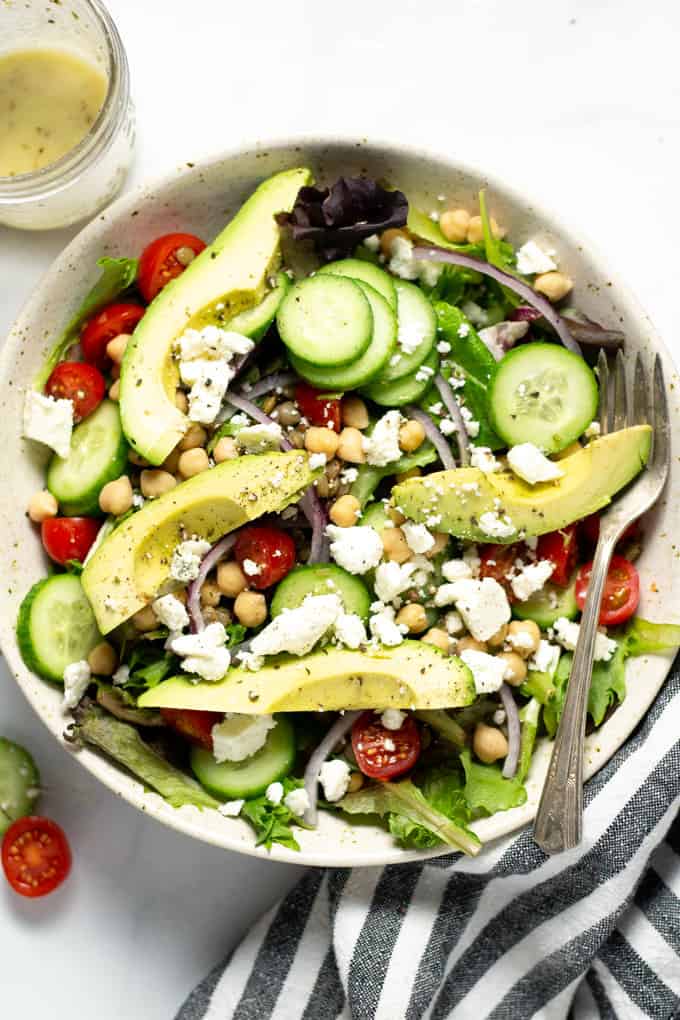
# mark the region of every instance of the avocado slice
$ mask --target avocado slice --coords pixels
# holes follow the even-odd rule
[[[558,481],[530,486],[509,471],[486,474],[475,468],[459,468],[409,480],[393,488],[392,501],[407,517],[426,524],[439,516],[435,529],[470,541],[512,543],[523,535],[535,536],[557,530],[608,505],[612,497],[635,477],[647,463],[651,441],[651,428],[647,425],[639,425],[602,436],[572,455],[562,458],[559,463],[564,475]],[[489,512],[507,518],[514,527],[513,533],[504,537],[492,536],[479,525],[481,515]]]
[[[115,529],[86,563],[81,579],[102,634],[108,633],[153,599],[168,579],[172,554],[177,544],[185,538],[195,537],[213,542],[222,536],[265,513],[279,511],[298,498],[321,472],[310,470],[307,454],[301,450],[285,453],[245,456],[225,462],[182,483],[169,492],[147,503]]]
[[[224,679],[216,683],[193,683],[185,677],[174,677],[145,692],[138,700],[139,707],[157,707],[265,714],[276,712],[382,708],[386,707],[428,709],[465,706],[473,702],[476,695],[471,671],[458,657],[445,655],[433,646],[419,641],[407,640],[398,646],[358,651],[329,647],[300,658],[286,655],[272,658],[258,672],[240,668],[231,668]]]
[[[121,371],[120,406],[123,428],[129,442],[140,455],[155,465],[162,463],[184,434],[189,424],[187,417],[175,406],[174,396],[179,374],[172,355],[173,342],[188,327],[199,327],[211,322],[228,325],[228,319],[262,301],[267,278],[274,269],[279,249],[279,228],[275,219],[276,213],[291,210],[300,188],[311,181],[311,173],[306,167],[278,173],[261,184],[212,243],[187,268],[181,275],[167,285],[151,303],[127,347]],[[219,302],[225,306],[218,312],[215,307]]]

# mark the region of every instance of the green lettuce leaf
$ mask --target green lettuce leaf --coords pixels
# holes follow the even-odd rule
[[[516,261],[514,251],[511,245],[501,239],[494,236],[490,224],[490,218],[487,207],[485,189],[481,189],[478,197],[483,230],[486,259],[489,263],[514,276],[518,276],[515,266]],[[518,305],[521,300],[515,293],[504,288],[504,294],[511,307]]]
[[[623,640],[627,656],[637,656],[662,652],[675,651],[680,645],[680,626],[671,624],[657,624],[635,617],[624,631]]]
[[[519,714],[521,723],[521,735],[520,754],[516,778],[523,783],[528,773],[535,745],[542,706],[536,698],[532,698],[521,710]]]
[[[527,793],[519,778],[507,779],[503,777],[499,766],[483,764],[472,760],[470,749],[466,749],[459,756],[464,769],[466,780],[464,790],[465,798],[473,816],[490,815],[522,805],[527,800]]]
[[[283,797],[279,804],[274,804],[263,795],[246,801],[242,808],[240,816],[251,824],[256,834],[256,845],[263,845],[269,850],[276,843],[297,852],[300,848],[291,828],[291,823],[302,824],[301,819],[297,818],[283,802]],[[284,789],[284,797],[293,790],[303,785],[302,780],[284,778],[282,782]]]

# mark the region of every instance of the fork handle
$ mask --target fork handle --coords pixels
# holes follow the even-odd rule
[[[547,854],[555,854],[578,845],[582,837],[583,792],[583,769],[586,715],[602,596],[612,555],[620,529],[606,529],[602,528],[596,550],[564,704],[550,763],[534,826],[534,839]]]

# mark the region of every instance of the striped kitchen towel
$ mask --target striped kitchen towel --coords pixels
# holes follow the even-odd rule
[[[489,846],[474,860],[453,854],[422,863],[363,869],[311,869],[288,896],[262,919],[228,960],[219,964],[190,995],[175,1020],[445,1020],[523,1020],[534,1016],[547,1020],[633,1020],[644,1017],[665,1020],[680,1017],[680,819],[680,657],[665,687],[636,732],[586,788],[585,837],[580,848],[549,858],[532,841],[530,828]]]

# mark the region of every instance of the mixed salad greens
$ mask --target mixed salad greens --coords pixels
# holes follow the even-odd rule
[[[445,844],[474,855],[481,847],[470,822],[523,804],[536,738],[556,733],[598,533],[598,513],[643,467],[650,447],[648,425],[601,434],[593,351],[623,345],[624,337],[569,308],[573,283],[538,238],[515,247],[489,213],[483,191],[477,212],[437,199],[434,210],[416,210],[403,193],[355,176],[317,189],[308,170],[290,170],[263,183],[211,245],[183,232],[157,238],[136,258],[101,259],[100,277],[52,350],[26,404],[24,435],[52,447],[44,490],[32,498],[27,514],[39,528],[51,568],[23,599],[16,636],[27,667],[63,688],[69,741],[101,750],[176,808],[187,805],[245,819],[262,845],[297,848],[296,827],[317,825],[319,807],[348,816],[380,816],[399,845],[419,849]],[[640,585],[634,562],[644,539],[639,522],[623,538],[607,579],[589,703],[589,726],[598,727],[625,697],[625,660],[680,645],[680,628],[637,619]],[[0,789],[7,757],[0,743]]]

